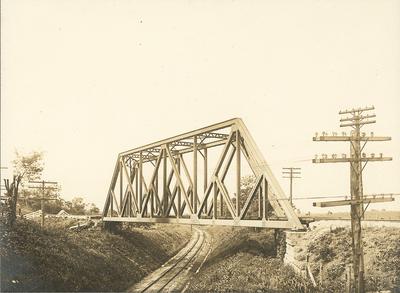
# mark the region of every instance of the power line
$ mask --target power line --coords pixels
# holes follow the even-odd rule
[[[351,197],[350,196],[342,195],[333,195],[329,196],[319,196],[301,197],[293,197],[293,200],[302,200],[317,199],[321,199],[338,198],[342,198],[346,199]],[[387,196],[392,196],[392,197],[396,196],[400,196],[400,193],[388,193],[384,194],[377,194],[363,195],[366,196],[374,196],[378,197]]]
[[[364,262],[361,219],[363,218],[366,209],[371,202],[384,202],[394,199],[382,198],[379,199],[375,198],[367,199],[363,194],[363,190],[362,173],[368,162],[381,161],[391,161],[392,157],[384,157],[381,152],[378,157],[374,154],[366,155],[363,150],[367,142],[372,141],[386,141],[391,140],[391,137],[383,136],[375,136],[372,131],[369,136],[365,132],[361,132],[361,128],[365,125],[377,122],[371,119],[377,116],[374,114],[364,114],[368,111],[374,110],[373,106],[348,110],[343,110],[338,113],[341,115],[346,114],[346,116],[340,118],[340,127],[353,127],[349,136],[343,131],[340,136],[335,132],[330,135],[324,131],[320,136],[317,132],[312,141],[338,142],[341,141],[350,142],[350,152],[349,156],[343,153],[340,157],[334,153],[330,158],[324,153],[320,159],[317,155],[312,163],[337,163],[346,162],[350,163],[350,182],[351,196],[350,200],[344,200],[332,202],[324,202],[314,203],[314,206],[319,206],[323,207],[334,206],[350,205],[351,211],[352,244],[353,260],[353,273],[354,277],[353,288],[356,293],[365,293],[364,270]],[[352,287],[348,285],[347,292],[352,292]],[[364,210],[364,202],[368,203]]]
[[[283,178],[287,178],[290,179],[290,202],[292,206],[292,201],[293,193],[292,195],[293,187],[293,179],[297,178],[301,178],[301,177],[295,175],[299,175],[301,174],[300,169],[301,171],[301,168],[291,167],[284,167],[282,172],[283,176]]]
[[[41,184],[41,186],[30,186],[30,188],[40,188],[42,191],[42,195],[40,199],[41,203],[41,226],[44,227],[45,215],[44,209],[45,201],[50,200],[55,200],[58,198],[45,198],[45,190],[53,190],[58,188],[51,187],[47,187],[44,185],[48,184],[55,185],[59,184],[57,182],[47,181],[41,180],[43,181],[29,181],[29,183],[32,183]]]

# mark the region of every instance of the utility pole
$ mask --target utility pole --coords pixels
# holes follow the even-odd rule
[[[343,153],[340,158],[334,153],[330,159],[325,153],[319,159],[317,155],[312,163],[332,163],[345,162],[350,163],[350,177],[351,201],[338,201],[335,206],[347,204],[351,206],[352,251],[353,253],[353,269],[354,279],[353,288],[356,293],[365,293],[364,276],[364,264],[361,221],[365,213],[364,203],[379,202],[364,198],[363,193],[362,173],[365,167],[368,162],[383,161],[391,161],[392,157],[383,157],[382,152],[378,157],[373,153],[369,156],[362,152],[367,142],[378,141],[389,141],[392,137],[382,136],[375,136],[372,131],[369,136],[365,132],[361,132],[361,128],[365,125],[377,122],[372,119],[377,115],[365,113],[369,111],[374,110],[373,106],[369,107],[340,111],[339,115],[347,115],[347,117],[341,116],[340,123],[340,127],[353,127],[349,136],[343,131],[340,136],[335,132],[329,135],[324,131],[320,137],[317,132],[313,139],[315,141],[346,141],[350,142],[350,157]]]
[[[1,179],[0,181],[3,182],[2,178],[3,178],[2,174],[3,172],[1,170],[6,170],[9,168],[7,167],[0,166],[0,178],[1,176],[0,180]],[[6,186],[2,185],[2,188]],[[3,190],[7,190],[5,189],[0,189]]]
[[[301,168],[289,167],[284,167],[282,172],[283,176],[282,178],[289,178],[290,180],[290,201],[291,205],[293,205],[292,203],[293,193],[292,195],[293,187],[293,179],[296,178],[302,178],[298,176],[295,175],[300,175],[301,173]]]
[[[29,188],[40,188],[42,192],[40,200],[41,202],[41,227],[44,227],[45,215],[44,209],[45,201],[50,200],[54,200],[57,198],[45,198],[45,190],[55,189],[57,188],[52,187],[48,187],[44,186],[47,184],[56,185],[59,183],[55,182],[47,181],[41,180],[43,181],[29,181],[29,183],[31,183],[42,184],[39,186],[32,186]]]

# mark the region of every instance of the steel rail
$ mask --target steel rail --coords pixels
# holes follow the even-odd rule
[[[138,289],[140,290],[135,290],[132,292],[145,292],[152,288],[155,285],[180,264],[190,252],[192,252],[195,247],[199,242],[202,234],[203,235],[204,235],[204,231],[196,229],[196,236],[195,240],[188,248],[186,247],[182,250],[184,250],[184,254],[177,259],[178,260],[172,259],[170,260],[174,260],[173,264],[154,280],[153,280],[143,288]],[[160,291],[172,281],[190,262],[193,258],[193,257],[197,255],[198,249],[194,255],[189,259],[186,265],[182,267],[179,271],[170,278],[162,287],[159,291]],[[203,236],[203,240],[200,246],[200,249],[202,246],[205,238]],[[150,290],[149,292],[155,292],[151,290]]]
[[[169,278],[165,284],[163,284],[160,288],[156,288],[158,289],[157,292],[162,292],[163,289],[170,284],[172,280],[173,280],[186,268],[191,264],[193,259],[198,256],[199,251],[201,251],[201,250],[205,244],[205,235],[204,237],[205,232],[203,231],[201,231],[201,235],[203,236],[203,239],[199,246],[196,250],[195,252],[187,261],[182,267],[175,266],[175,268],[178,268],[177,272],[173,274],[172,278]],[[197,242],[195,246],[196,246],[198,242]],[[191,249],[191,251],[189,253],[193,251]],[[169,272],[173,272],[172,270]],[[180,264],[181,262],[177,263]]]

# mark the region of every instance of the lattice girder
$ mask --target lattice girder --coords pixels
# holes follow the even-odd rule
[[[221,225],[299,229],[304,228],[242,120],[237,118],[179,135],[118,154],[117,160],[103,211],[103,220],[108,221]],[[255,177],[254,184],[248,194],[242,194],[241,183],[242,165],[245,160]],[[234,178],[230,182],[226,182],[228,172],[234,172]],[[232,193],[228,189],[233,185],[236,192]],[[209,154],[213,152],[214,158]]]

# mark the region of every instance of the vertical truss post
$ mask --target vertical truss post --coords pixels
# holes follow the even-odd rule
[[[214,187],[213,190],[214,188],[213,203],[213,219],[217,219],[217,202],[218,192],[218,188],[217,183],[215,179],[212,180],[214,180],[213,183]]]
[[[172,137],[118,154],[119,161],[115,168],[103,212],[103,221],[197,224],[233,225],[255,227],[267,227],[289,229],[302,229],[303,227],[288,201],[282,198],[284,194],[244,124],[241,120],[236,118]],[[257,183],[252,189],[250,195],[241,193],[242,162],[243,158],[247,161],[253,173],[257,178]],[[210,157],[210,148],[223,146],[217,161],[214,163],[214,156]],[[268,216],[267,208],[270,203],[278,218],[265,220]],[[183,158],[185,154],[193,156],[190,165],[186,165]],[[258,204],[258,221],[253,213]],[[118,201],[117,183],[121,192]],[[203,171],[199,170],[198,163],[203,164]],[[227,176],[229,170],[232,170],[232,178]],[[199,152],[202,157],[202,162],[198,161]],[[118,184],[118,176],[127,176],[121,179]],[[118,214],[112,214],[115,206]],[[232,163],[236,154],[235,168]],[[233,187],[233,193],[229,191],[228,187]],[[145,167],[153,165],[154,169]],[[162,171],[158,168],[163,164]],[[272,189],[269,195],[268,188]],[[127,170],[128,164],[131,169]],[[173,170],[169,171],[171,165]]]
[[[181,205],[181,188],[179,184],[177,184],[177,194],[178,198],[177,203],[177,218],[180,218],[182,214]],[[178,155],[176,159],[176,160],[178,175],[180,175],[181,169],[180,157]]]
[[[155,173],[153,178],[154,178],[152,182],[150,182],[150,185],[153,184],[153,189],[152,187],[151,192],[149,188],[149,194],[151,194],[150,203],[151,218],[152,217],[153,217],[157,210],[157,203],[155,199],[155,197],[158,192],[158,175],[159,169],[156,167]],[[159,158],[160,163],[161,162],[161,158]],[[162,153],[160,153],[160,156],[162,156]],[[159,168],[159,165],[158,166]]]
[[[152,196],[154,212],[156,214],[158,213],[159,209],[158,203],[156,198],[158,197],[159,192],[159,180],[158,171],[154,181],[155,188],[153,190]],[[161,157],[161,154],[160,155]]]
[[[128,209],[126,212],[128,216],[128,217],[137,215],[136,214],[136,212],[134,212],[132,213],[133,210],[137,210],[132,207],[132,200],[134,196],[137,197],[137,191],[136,190],[135,194],[131,194],[130,192],[130,196],[127,197],[125,205],[129,208]],[[131,168],[130,172],[129,181],[133,183],[134,178],[134,174]],[[122,211],[124,207],[122,207],[121,209]],[[137,198],[136,199],[136,204],[137,202]],[[126,211],[126,208],[125,209]]]
[[[123,202],[119,205],[121,205],[121,216],[125,216],[125,215],[129,217],[132,215],[132,197],[135,195],[129,192],[129,186],[126,186],[125,194],[124,197]],[[133,184],[134,178],[134,174],[135,174],[131,166],[129,169],[129,174],[127,174],[127,179],[129,185],[129,183]]]
[[[236,214],[239,218],[240,212],[240,202],[241,182],[241,161],[240,152],[241,154],[240,147],[240,135],[239,130],[236,130]]]
[[[208,161],[208,157],[207,148],[204,148],[203,153],[204,151],[204,158],[203,156],[204,162],[203,170],[204,184],[204,198],[206,197],[206,193],[208,185],[208,165],[207,167]],[[207,204],[207,199],[204,204],[204,210],[206,214],[208,209]]]
[[[170,150],[168,146],[168,144],[167,143],[164,147],[164,149],[167,153],[170,159],[172,167],[173,167],[176,178],[179,185],[181,186],[185,201],[184,203],[187,204],[191,215],[192,213],[193,215],[193,208],[190,204],[190,201],[189,196],[185,189],[184,190],[184,185],[182,180],[179,175],[177,168],[178,167],[174,164],[174,160]],[[183,164],[183,161],[182,162]]]
[[[149,192],[148,196],[150,196],[150,212],[149,217],[152,218],[153,216],[154,208],[154,204],[153,197],[154,189],[150,191]]]
[[[268,196],[268,184],[267,180],[266,180],[263,175],[262,182],[262,219],[265,220],[266,220],[266,217],[268,217],[268,200],[267,202]]]
[[[132,201],[131,196],[133,195],[129,196],[128,197],[125,204],[128,208],[125,208],[125,214],[129,217],[133,216],[132,215]],[[124,216],[123,213],[122,216]]]
[[[139,209],[141,209],[139,201],[138,188],[138,178],[139,172],[137,164],[136,164],[134,168],[134,178],[133,178],[135,182],[135,195],[136,201],[138,204],[138,209],[137,213],[134,214],[136,214],[141,212],[141,210]]]
[[[163,203],[162,212],[165,216],[168,208],[168,197],[169,195],[167,189],[168,188],[167,181],[167,154],[166,152],[163,158],[163,189],[162,198],[161,202]]]
[[[293,209],[288,202],[281,199],[286,197],[282,189],[271,170],[269,166],[255,142],[247,128],[244,124],[242,120],[238,119],[237,125],[241,133],[241,136],[243,140],[243,144],[242,147],[247,151],[248,155],[248,162],[251,168],[256,175],[264,174],[270,185],[274,193],[269,199],[273,207],[275,212],[278,217],[284,217],[286,216],[296,229],[302,229],[303,227]]]
[[[224,215],[224,207],[223,196],[222,192],[219,192],[220,196],[220,213],[221,219]],[[217,191],[218,193],[218,188]]]
[[[261,186],[260,187],[258,194],[258,218],[261,219],[262,219],[263,213],[263,201],[262,192],[263,190]]]
[[[124,164],[123,159],[121,159],[120,162],[120,170],[121,168],[120,177],[120,199],[119,204],[122,209],[122,203],[123,199],[122,201],[123,195],[123,179],[122,168],[123,168],[122,164]]]
[[[192,205],[194,208],[194,213],[197,214],[198,192],[197,183],[198,180],[197,175],[198,171],[197,164],[198,151],[197,142],[197,136],[194,136],[193,141],[193,193],[192,191],[193,197]]]
[[[143,156],[141,151],[139,154],[139,191],[138,197],[139,195],[139,202],[138,200],[139,206],[139,213],[142,213],[142,209],[143,209],[142,205],[143,195]]]

